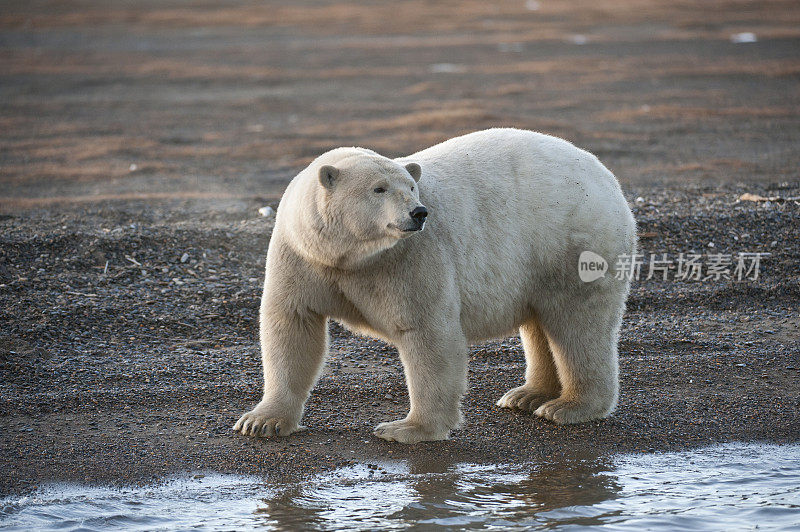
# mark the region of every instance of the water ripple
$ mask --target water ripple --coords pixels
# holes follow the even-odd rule
[[[561,457],[554,462],[523,465],[437,464],[392,461],[373,465],[360,464],[338,470],[306,483],[266,487],[258,478],[215,474],[171,479],[158,485],[126,489],[60,484],[40,488],[31,495],[0,499],[0,527],[4,530],[226,530],[259,527],[269,529],[354,530],[434,528],[519,530],[538,529],[575,529],[590,526],[613,530],[797,529],[800,525],[800,445],[725,444],[692,451],[664,454]]]

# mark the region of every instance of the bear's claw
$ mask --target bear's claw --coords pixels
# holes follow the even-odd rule
[[[516,409],[533,412],[541,405],[555,396],[542,394],[525,386],[521,386],[510,390],[496,402],[497,406],[504,408]]]
[[[233,427],[233,431],[238,432],[246,436],[265,437],[277,436],[280,437],[288,436],[293,433],[306,428],[284,417],[273,416],[264,410],[257,407],[242,416]]]
[[[380,423],[373,431],[374,435],[385,440],[408,444],[417,443],[423,441],[432,441],[449,439],[449,429],[433,430],[426,429],[420,425],[406,419],[402,419],[397,421]]]
[[[534,413],[538,416],[552,421],[558,424],[569,424],[580,423],[592,420],[600,419],[606,417],[609,408],[602,408],[592,404],[588,404],[572,400],[558,398],[547,402],[538,407]]]

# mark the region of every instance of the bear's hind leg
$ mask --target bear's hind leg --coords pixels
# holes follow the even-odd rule
[[[552,353],[547,339],[537,319],[533,318],[519,328],[526,359],[525,384],[508,391],[496,404],[503,408],[514,408],[529,411],[534,411],[545,402],[559,396],[560,392],[560,385]]]
[[[541,405],[535,410],[536,415],[561,424],[579,423],[607,417],[616,406],[618,395],[618,364],[617,345],[619,329],[624,308],[624,294],[618,295],[607,294],[608,297],[587,298],[562,307],[554,312],[542,314],[542,326],[548,338],[562,389],[560,396]]]

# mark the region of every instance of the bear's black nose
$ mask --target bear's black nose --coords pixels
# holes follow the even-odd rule
[[[420,223],[424,222],[428,214],[427,209],[423,206],[418,206],[410,212],[410,216],[416,221]]]

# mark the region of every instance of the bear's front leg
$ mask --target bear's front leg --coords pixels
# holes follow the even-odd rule
[[[457,427],[461,421],[460,405],[461,399],[467,388],[467,371],[468,355],[466,339],[462,336],[452,337],[443,336],[442,331],[424,333],[411,330],[397,345],[404,368],[410,400],[410,411],[404,419],[378,424],[373,434],[386,440],[404,443],[413,443],[448,439],[451,430]]]
[[[280,312],[262,301],[260,330],[264,381],[264,394],[260,404],[239,418],[232,430],[251,436],[286,436],[303,428],[299,424],[310,391],[318,378],[327,347],[327,335],[326,320],[323,316],[310,312]]]

